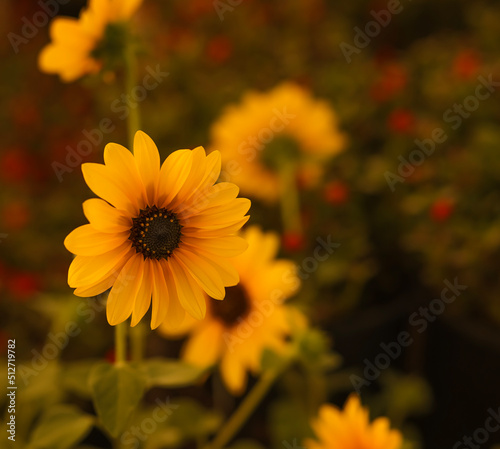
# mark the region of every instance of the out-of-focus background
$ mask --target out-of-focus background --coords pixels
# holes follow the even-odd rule
[[[300,191],[303,232],[299,234],[284,231],[277,205],[252,198],[251,222],[282,234],[282,256],[293,259],[303,271],[303,288],[295,301],[309,312],[311,321],[330,335],[334,349],[342,356],[345,390],[353,389],[352,375],[364,377],[386,347],[396,348],[389,367],[361,387],[374,412],[387,414],[396,426],[406,425],[426,449],[450,447],[485,424],[489,408],[497,411],[500,404],[500,123],[500,5],[493,1],[412,1],[242,0],[185,0],[163,1],[145,0],[135,20],[142,42],[141,66],[169,73],[140,103],[144,130],[155,139],[163,158],[176,148],[212,147],[211,130],[228,105],[240,103],[248,91],[268,92],[285,81],[305,87],[315,99],[326,101],[338,117],[338,126],[346,139],[343,150],[323,164],[323,173],[311,172]],[[0,131],[0,353],[6,354],[7,339],[16,338],[18,359],[32,359],[34,350],[42,345],[55,317],[62,322],[78,299],[73,297],[65,280],[71,257],[62,244],[69,231],[86,222],[80,204],[91,195],[84,183],[80,168],[82,162],[102,162],[102,149],[106,142],[126,143],[126,122],[121,118],[122,90],[110,72],[69,84],[37,70],[38,51],[48,43],[48,17],[53,15],[47,1],[4,1],[0,18]],[[62,355],[66,360],[105,356],[112,347],[111,331],[103,316],[84,328]],[[307,260],[322,237],[340,245],[328,259],[312,265]],[[53,1],[59,15],[77,16],[85,1]],[[286,417],[287,403],[274,407],[270,421]],[[391,346],[404,331],[410,335],[411,344]],[[162,341],[153,336],[149,352],[159,354]],[[500,432],[492,432],[483,448],[500,442]],[[332,387],[332,403],[344,394]],[[103,117],[113,124],[103,129]]]

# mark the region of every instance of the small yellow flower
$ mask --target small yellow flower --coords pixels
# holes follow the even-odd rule
[[[62,80],[66,82],[71,82],[87,74],[97,73],[101,68],[102,62],[99,57],[99,46],[108,39],[108,45],[118,45],[119,34],[123,34],[123,30],[112,25],[128,21],[141,4],[143,0],[90,0],[88,8],[81,12],[79,19],[64,17],[55,18],[51,24],[50,31],[52,43],[43,48],[39,56],[39,66],[41,71],[48,73],[59,74]]]
[[[266,93],[251,92],[246,94],[240,104],[228,107],[211,129],[212,149],[221,151],[225,170],[224,175],[232,181],[237,183],[244,192],[266,201],[275,201],[280,196],[278,172],[286,163],[294,163],[300,165],[298,175],[309,184],[313,184],[310,173],[318,170],[326,159],[344,149],[346,138],[339,132],[336,116],[327,102],[314,99],[307,90],[293,83],[286,82]]]
[[[245,389],[248,371],[259,374],[262,354],[265,347],[279,352],[285,346],[285,336],[291,332],[289,314],[293,309],[281,304],[295,293],[300,284],[296,272],[295,266],[291,261],[274,259],[278,250],[279,238],[273,233],[264,233],[253,225],[242,234],[248,243],[248,250],[233,259],[241,280],[239,285],[227,289],[226,298],[223,302],[209,298],[206,318],[202,321],[186,320],[182,326],[181,333],[190,330],[191,334],[183,349],[183,358],[190,363],[201,366],[210,366],[219,361],[222,377],[229,390],[234,394],[241,394]],[[160,332],[167,336],[172,336],[171,329],[166,324],[159,327]]]
[[[343,412],[331,405],[323,405],[319,411],[319,417],[311,424],[319,442],[307,439],[304,443],[307,449],[400,449],[402,445],[402,437],[399,431],[390,429],[390,421],[384,417],[377,418],[370,425],[368,409],[362,407],[358,396],[354,394],[347,399]]]
[[[132,314],[132,326],[136,325],[148,310],[152,300],[151,328],[156,328],[163,320],[170,326],[176,326],[184,320],[185,311],[198,319],[205,317],[206,301],[203,291],[221,301],[225,295],[225,287],[236,285],[239,281],[238,273],[229,259],[243,252],[247,246],[245,240],[235,234],[248,219],[249,200],[237,197],[240,189],[232,183],[214,184],[220,175],[221,159],[218,151],[207,156],[203,148],[174,151],[160,167],[160,157],[156,145],[145,133],[137,131],[134,142],[134,155],[118,144],[108,144],[104,151],[105,164],[87,163],[82,166],[85,181],[94,193],[103,199],[89,199],[83,203],[84,212],[90,223],[76,229],[68,235],[64,242],[67,249],[76,255],[69,269],[68,282],[77,296],[90,297],[102,293],[111,288],[107,303],[107,317],[110,324],[115,325],[124,321]]]

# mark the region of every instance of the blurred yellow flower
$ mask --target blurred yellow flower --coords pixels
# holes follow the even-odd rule
[[[353,394],[348,399],[342,411],[331,405],[323,405],[319,411],[319,416],[312,424],[313,430],[320,441],[307,440],[303,443],[309,449],[400,449],[402,445],[402,437],[399,431],[390,429],[390,421],[384,417],[377,418],[370,425],[368,409],[362,407],[358,396]]]
[[[151,327],[155,328],[162,322],[174,326],[183,321],[186,311],[197,319],[204,318],[206,310],[206,300],[203,291],[221,301],[225,295],[225,287],[236,285],[239,281],[238,273],[229,259],[243,252],[247,247],[246,241],[235,234],[248,219],[245,215],[251,205],[249,199],[237,198],[239,188],[231,183],[214,184],[220,174],[221,160],[218,151],[207,156],[203,148],[174,151],[160,167],[160,157],[156,145],[145,133],[137,131],[134,142],[134,155],[119,144],[108,144],[104,151],[105,164],[87,163],[82,166],[83,175],[90,189],[103,199],[90,199],[83,203],[84,212],[90,223],[76,229],[68,235],[64,242],[67,249],[76,255],[69,269],[68,282],[77,296],[88,297],[95,296],[111,288],[107,303],[107,317],[110,324],[115,325],[124,321],[132,314],[132,326],[136,325],[148,310],[152,299],[152,312]]]
[[[190,331],[190,337],[183,349],[183,359],[197,366],[210,366],[219,361],[222,377],[229,391],[236,395],[243,393],[247,380],[247,371],[259,374],[263,349],[269,348],[278,352],[284,348],[285,338],[291,331],[290,318],[297,320],[299,312],[282,304],[287,299],[295,293],[300,284],[293,261],[275,259],[279,243],[277,235],[273,233],[264,233],[257,227],[251,226],[242,235],[248,243],[248,250],[233,259],[241,280],[239,285],[227,289],[226,298],[223,302],[209,298],[207,316],[203,321],[186,319],[178,333]],[[159,329],[165,336],[172,336],[171,328],[166,324],[162,324]]]
[[[345,147],[346,138],[338,129],[336,116],[327,102],[314,99],[307,90],[293,83],[286,82],[266,93],[251,92],[246,94],[240,104],[229,107],[211,128],[212,148],[221,151],[224,167],[223,173],[230,181],[238,183],[243,192],[253,195],[265,201],[275,201],[279,197],[280,191],[278,172],[280,168],[289,163],[300,164],[298,174],[306,184],[312,184],[317,180],[318,169],[326,159],[339,152]],[[311,178],[310,173],[316,174]]]
[[[43,48],[39,56],[39,66],[41,71],[48,73],[58,74],[64,82],[71,82],[85,75],[98,72],[103,64],[100,58],[100,47],[105,44],[113,47],[117,50],[124,31],[119,24],[130,19],[142,2],[142,0],[90,0],[88,7],[81,12],[79,19],[64,17],[58,17],[53,20],[50,29],[51,43]]]

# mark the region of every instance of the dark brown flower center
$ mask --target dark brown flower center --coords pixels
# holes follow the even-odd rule
[[[155,206],[141,210],[139,216],[133,219],[133,225],[131,229],[129,238],[137,253],[141,253],[145,257],[158,260],[162,258],[167,259],[179,245],[181,234],[181,226],[175,213],[163,208],[159,209]]]
[[[213,317],[223,322],[226,327],[231,327],[239,323],[249,312],[251,308],[251,302],[245,289],[241,284],[235,286],[226,288],[225,300],[214,300],[210,301],[210,307]]]

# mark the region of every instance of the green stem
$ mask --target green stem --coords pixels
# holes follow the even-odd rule
[[[137,84],[137,64],[136,49],[132,38],[129,36],[125,52],[125,85],[126,95],[131,95]],[[140,128],[140,116],[138,102],[128,106],[127,124],[129,149],[133,152],[133,143],[135,134]]]
[[[281,214],[283,225],[284,232],[302,233],[302,229],[300,211],[300,203],[299,194],[296,181],[296,168],[295,164],[285,162],[282,164],[279,175],[280,179],[280,198]]]
[[[115,326],[115,365],[122,365],[126,363],[126,347],[127,327],[127,323],[123,322]]]
[[[135,327],[130,327],[131,347],[131,357],[132,361],[138,362],[142,360],[144,356],[144,350],[145,342],[146,330],[145,326],[143,322],[139,322]]]
[[[238,408],[229,419],[216,436],[213,441],[206,446],[205,449],[222,449],[238,432],[260,403],[281,373],[286,369],[290,362],[288,358],[285,362],[278,367],[263,374],[258,382],[240,404]]]

